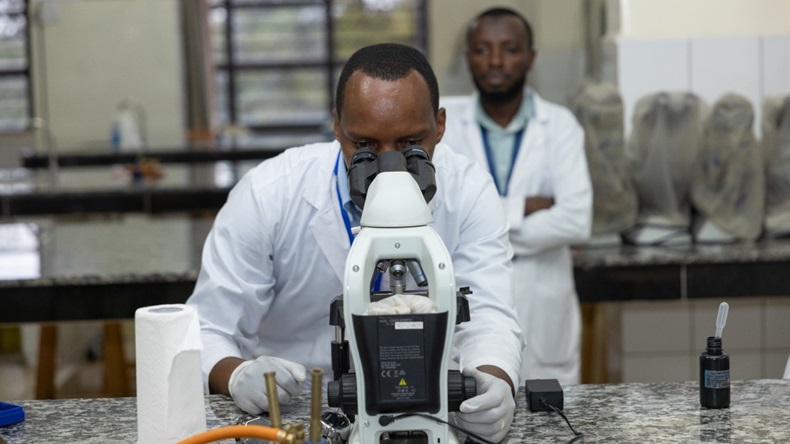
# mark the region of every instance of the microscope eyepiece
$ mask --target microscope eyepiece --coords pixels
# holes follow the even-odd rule
[[[371,148],[362,148],[354,152],[351,161],[351,167],[359,163],[366,162],[364,163],[375,161],[378,157],[375,151]]]
[[[371,148],[361,148],[354,152],[348,172],[349,192],[352,200],[358,208],[363,209],[368,189],[378,173],[383,172],[396,172],[400,171],[409,172],[417,183],[427,203],[432,199],[436,192],[435,169],[426,150],[418,145],[411,145],[402,152],[392,150],[383,152],[379,155]]]
[[[422,147],[418,145],[410,145],[403,153],[406,159],[407,169],[412,175],[417,183],[425,199],[426,203],[430,202],[437,190],[435,175],[435,168],[430,159],[426,150]]]
[[[379,172],[390,172],[407,171],[407,164],[406,159],[402,153],[398,151],[384,151],[378,158],[378,168]]]
[[[378,173],[378,166],[376,161],[378,156],[372,148],[361,148],[353,154],[347,175],[349,186],[349,193],[352,200],[358,208],[363,209],[368,188]]]
[[[422,146],[416,145],[411,145],[402,152],[404,156],[407,160],[414,156],[417,156],[426,160],[430,160],[427,152]]]

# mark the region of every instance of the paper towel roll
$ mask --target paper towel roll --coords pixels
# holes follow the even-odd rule
[[[137,310],[135,315],[138,443],[168,443],[175,442],[206,430],[206,420],[200,358],[201,343],[197,312],[193,307],[179,304],[144,307]]]

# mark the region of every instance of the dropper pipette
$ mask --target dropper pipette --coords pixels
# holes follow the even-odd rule
[[[715,338],[720,339],[722,335],[723,329],[726,323],[729,309],[729,306],[727,302],[722,302],[719,306],[718,314],[716,324],[716,331]]]

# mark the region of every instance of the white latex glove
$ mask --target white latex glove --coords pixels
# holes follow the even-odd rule
[[[509,430],[513,419],[515,404],[510,385],[502,379],[475,369],[464,369],[463,374],[467,376],[474,376],[477,384],[477,391],[478,395],[465,401],[460,405],[459,412],[455,412],[455,423],[460,427],[493,442],[498,442],[503,439]]]
[[[231,375],[229,382],[229,392],[235,403],[239,408],[251,414],[257,415],[269,410],[264,373],[275,372],[279,404],[290,404],[292,397],[301,393],[301,383],[306,382],[306,370],[304,366],[296,363],[275,357],[262,356],[254,360],[244,362],[235,369]]]
[[[399,294],[388,297],[377,302],[370,303],[366,309],[365,315],[390,315],[420,313],[435,313],[437,309],[432,300],[425,296],[409,294]]]

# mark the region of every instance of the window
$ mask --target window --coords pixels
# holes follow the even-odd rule
[[[28,0],[0,0],[0,132],[16,132],[24,130],[28,127],[31,112],[30,107],[31,99],[29,57],[29,36],[27,18]]]
[[[216,69],[215,113],[214,120],[221,125],[240,125],[260,134],[287,132],[325,136],[330,133],[334,91],[339,71],[349,56],[361,46],[383,42],[399,42],[427,50],[425,0],[212,0],[210,14],[214,64]]]

